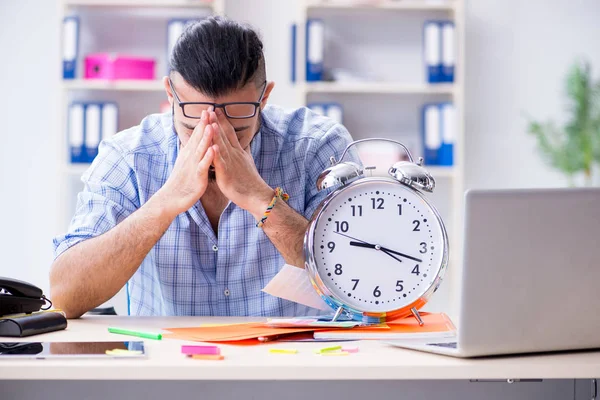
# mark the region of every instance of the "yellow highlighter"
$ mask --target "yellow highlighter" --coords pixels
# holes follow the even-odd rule
[[[283,349],[271,348],[273,349],[269,349],[269,353],[278,354],[295,354],[299,351],[296,349]]]

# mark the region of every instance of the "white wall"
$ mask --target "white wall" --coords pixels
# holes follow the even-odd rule
[[[538,120],[553,118],[558,121],[565,120],[564,76],[576,57],[585,56],[591,63],[597,79],[600,75],[600,3],[596,0],[468,0],[466,18],[467,22],[466,39],[467,62],[466,69],[466,171],[468,187],[545,187],[566,186],[566,181],[562,175],[550,169],[541,161],[534,138],[526,134],[527,114]]]
[[[466,129],[467,183],[469,187],[516,187],[565,185],[563,178],[545,167],[536,153],[533,139],[525,133],[526,121],[522,115],[525,111],[537,118],[559,117],[562,110],[562,80],[569,64],[577,55],[588,55],[596,69],[600,71],[600,48],[596,39],[600,37],[600,2],[593,0],[504,0],[468,0],[467,7]],[[56,190],[60,187],[56,138],[59,120],[56,104],[59,72],[58,9],[54,1],[40,0],[0,0],[0,83],[4,93],[0,98],[0,113],[2,130],[0,152],[0,249],[2,253],[0,276],[10,276],[31,281],[48,290],[48,268],[52,260],[51,239],[56,234],[58,205]],[[296,105],[297,99],[289,82],[289,23],[295,18],[297,1],[264,0],[260,1],[227,0],[227,10],[232,17],[248,21],[261,30],[266,50],[268,75],[278,83],[271,101],[287,106]],[[24,105],[35,100],[34,109]]]
[[[0,87],[2,91],[0,98],[0,217],[0,276],[8,276],[30,281],[48,290],[48,267],[52,259],[51,239],[56,232],[57,189],[61,187],[58,179],[57,134],[58,114],[57,101],[59,69],[59,37],[58,8],[55,1],[37,0],[1,0],[0,5]]]

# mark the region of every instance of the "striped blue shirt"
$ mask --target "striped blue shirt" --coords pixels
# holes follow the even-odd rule
[[[176,217],[166,232],[151,250],[128,283],[129,311],[132,315],[283,316],[315,314],[313,309],[266,294],[260,290],[279,272],[285,261],[250,213],[230,202],[221,215],[217,235],[213,230],[200,201],[191,208]],[[172,171],[179,151],[179,140],[173,126],[171,113],[147,116],[139,126],[128,129],[101,143],[98,155],[82,177],[84,188],[78,195],[76,211],[66,234],[53,239],[55,257],[80,242],[107,232],[139,208],[164,185]],[[308,220],[329,191],[316,191],[317,176],[330,165],[330,156],[339,157],[352,138],[344,127],[305,108],[289,111],[269,105],[261,113],[262,121],[261,128],[251,143],[251,152],[260,176],[273,188],[280,186],[290,195],[288,204]],[[345,160],[358,161],[354,151]]]

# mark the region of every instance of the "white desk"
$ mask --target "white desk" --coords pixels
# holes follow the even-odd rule
[[[350,342],[361,350],[357,353],[342,357],[324,357],[313,354],[313,349],[323,347],[323,343],[271,343],[255,346],[220,345],[225,361],[192,360],[179,353],[181,345],[187,343],[179,340],[164,339],[160,341],[146,340],[148,359],[66,360],[0,360],[0,390],[26,391],[35,386],[27,381],[135,381],[147,381],[145,387],[168,381],[204,382],[221,383],[217,388],[231,387],[234,380],[239,387],[256,387],[257,382],[270,383],[275,380],[297,387],[301,381],[320,382],[325,387],[333,388],[337,385],[347,388],[354,386],[361,388],[368,386],[382,388],[381,380],[393,385],[396,393],[402,380],[415,386],[416,393],[438,386],[442,389],[444,382],[433,382],[419,386],[417,380],[444,381],[451,386],[452,382],[474,386],[472,380],[557,380],[552,382],[568,382],[563,391],[573,398],[575,379],[600,378],[600,351],[528,356],[519,356],[464,360],[400,349],[374,341]],[[246,319],[169,317],[161,318],[119,317],[87,317],[80,320],[69,321],[68,330],[22,339],[26,341],[72,341],[143,340],[133,337],[107,333],[107,326],[113,326],[158,332],[161,328],[195,326],[205,323],[240,322],[252,320]],[[270,347],[292,347],[298,349],[298,355],[269,354]],[[563,393],[556,387],[548,389],[551,394]],[[48,386],[42,382],[38,388],[45,392]],[[3,341],[19,341],[15,338],[4,338]],[[302,384],[304,398],[308,386]],[[493,398],[485,388],[484,392],[488,398]],[[534,385],[521,383],[521,387]],[[44,393],[46,399],[52,397]],[[532,398],[530,393],[524,398]],[[279,382],[282,389],[286,386]]]

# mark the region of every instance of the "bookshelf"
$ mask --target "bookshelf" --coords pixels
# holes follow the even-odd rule
[[[88,169],[89,164],[71,163],[68,139],[68,108],[72,101],[115,101],[119,108],[118,131],[137,125],[146,115],[159,112],[161,103],[167,100],[161,78],[166,73],[167,21],[174,18],[193,18],[225,13],[225,0],[59,0],[60,42],[63,43],[62,19],[70,15],[76,15],[80,18],[79,41],[79,54],[76,70],[76,79],[62,80],[62,50],[59,56],[61,85],[58,100],[61,112],[56,151],[60,155],[61,163],[58,171],[60,186],[56,191],[61,207],[56,214],[57,234],[64,233],[75,210],[76,195],[82,188],[80,177]],[[87,53],[105,52],[140,55],[146,57],[152,57],[156,60],[154,80],[124,80],[112,81],[83,79],[83,59]],[[124,288],[103,306],[113,305],[119,315],[127,315],[127,296]]]
[[[430,10],[453,11],[455,6],[454,1],[442,0],[437,1],[423,0],[385,0],[381,1],[365,0],[336,0],[332,1],[322,0],[306,0],[305,8],[309,10],[330,9],[337,10],[362,11],[366,9],[375,10],[417,11]]]
[[[211,14],[225,14],[225,0],[60,0],[59,5],[60,21],[68,15],[76,15],[80,16],[79,51],[76,80],[61,80],[60,107],[62,114],[57,151],[61,156],[60,180],[65,185],[60,192],[67,198],[62,198],[60,203],[65,205],[59,216],[58,226],[65,230],[74,209],[75,182],[90,164],[72,164],[69,159],[67,129],[69,104],[73,101],[81,100],[100,101],[115,101],[119,107],[119,130],[135,125],[147,114],[159,112],[160,102],[165,100],[164,90],[161,78],[166,67],[166,22],[172,18],[188,18],[199,17]],[[83,79],[83,59],[87,53],[106,51],[150,56],[156,59],[156,80],[119,80],[115,81]],[[131,22],[134,28],[132,33],[124,22]],[[140,40],[145,36],[149,37],[147,41]],[[110,24],[111,30],[105,29]],[[61,28],[61,43],[63,33]],[[134,108],[131,104],[137,104]]]
[[[314,102],[335,102],[342,105],[344,114],[343,122],[355,140],[370,137],[385,137],[402,141],[411,135],[413,139],[419,135],[420,107],[427,102],[453,102],[456,112],[455,140],[453,153],[454,163],[451,167],[428,166],[437,183],[435,192],[429,196],[444,218],[450,240],[450,263],[441,287],[424,310],[447,312],[454,319],[458,319],[458,295],[460,291],[462,248],[462,217],[464,185],[464,65],[465,55],[464,0],[361,0],[302,0],[297,10],[296,54],[295,64],[296,76],[295,90],[298,104],[305,105]],[[454,83],[426,84],[422,59],[422,28],[424,21],[431,20],[452,20],[455,25],[456,69]],[[310,18],[318,18],[324,21],[325,30],[324,49],[324,69],[351,66],[356,76],[372,74],[363,80],[305,82],[306,21]],[[364,121],[372,117],[372,123]]]

